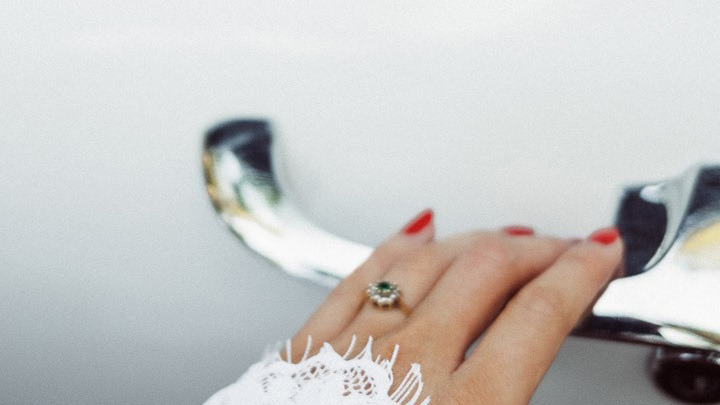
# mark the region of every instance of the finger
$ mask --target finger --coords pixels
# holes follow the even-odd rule
[[[397,284],[401,290],[401,300],[403,305],[411,311],[421,302],[456,258],[464,253],[480,239],[488,236],[489,232],[474,232],[456,236],[440,242],[427,244],[414,254],[394,264],[388,272],[382,278]],[[343,347],[351,341],[353,334],[363,339],[370,336],[380,337],[395,329],[406,321],[407,315],[398,308],[391,308],[385,309],[374,306],[369,300],[365,300],[365,304],[356,317],[350,324],[335,340],[332,344],[339,347]]]
[[[434,214],[432,210],[428,209],[423,211],[414,218],[399,232],[395,234],[378,246],[367,260],[352,273],[340,282],[329,294],[324,302],[293,337],[291,347],[293,360],[299,359],[306,349],[308,336],[314,340],[309,347],[310,351],[316,349],[324,342],[329,342],[346,327],[355,316],[362,306],[364,298],[363,291],[368,284],[382,277],[392,265],[420,247],[433,241],[435,235]]]
[[[427,297],[414,312],[408,321],[407,333],[426,335],[428,344],[428,362],[439,362],[450,371],[455,370],[460,364],[468,348],[514,292],[553,263],[570,245],[569,241],[548,237],[521,237],[496,234],[481,239],[453,263]]]
[[[623,247],[616,228],[607,228],[596,232],[587,240],[574,245],[557,260],[551,267],[521,289],[509,302],[470,356],[454,374],[458,395],[479,395],[487,401],[510,404],[527,403],[552,362],[565,338],[620,264]]]

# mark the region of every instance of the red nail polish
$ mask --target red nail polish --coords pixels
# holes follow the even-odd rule
[[[594,242],[606,245],[612,244],[618,238],[619,234],[619,230],[615,227],[608,228],[604,228],[597,230],[590,235],[588,239]]]
[[[403,232],[408,235],[414,234],[419,232],[425,228],[433,219],[433,210],[427,209],[420,214],[412,221],[406,226]]]
[[[535,234],[533,228],[528,227],[524,226],[507,226],[503,228],[502,229],[503,232],[509,235],[518,236],[527,236]]]

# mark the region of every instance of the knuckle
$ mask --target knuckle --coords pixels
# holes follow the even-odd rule
[[[590,252],[585,251],[580,249],[571,249],[563,255],[562,259],[565,263],[571,267],[576,268],[585,269],[589,269],[597,267],[597,258]]]
[[[465,258],[473,265],[499,267],[507,267],[514,261],[514,253],[509,244],[501,238],[493,236],[489,236],[474,243],[470,250],[466,253]]]
[[[577,273],[582,275],[591,281],[601,283],[607,279],[614,268],[614,266],[609,265],[605,257],[603,257],[590,249],[572,249],[565,253],[562,260],[567,266],[573,269],[577,269]]]
[[[528,313],[528,321],[532,323],[533,321],[548,322],[560,322],[564,324],[569,317],[569,312],[565,297],[558,289],[546,286],[531,286],[525,288],[519,292],[514,300],[516,305]]]

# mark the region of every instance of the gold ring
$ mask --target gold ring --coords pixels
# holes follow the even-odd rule
[[[389,281],[381,281],[369,284],[366,290],[366,293],[374,305],[384,309],[387,309],[395,307],[400,308],[407,316],[411,312],[410,308],[402,302],[400,290],[397,285]]]

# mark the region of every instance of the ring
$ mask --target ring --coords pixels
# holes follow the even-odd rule
[[[406,315],[409,314],[410,310],[400,299],[400,290],[396,284],[388,281],[378,281],[380,282],[370,283],[366,289],[366,293],[374,305],[382,308],[399,307]]]

